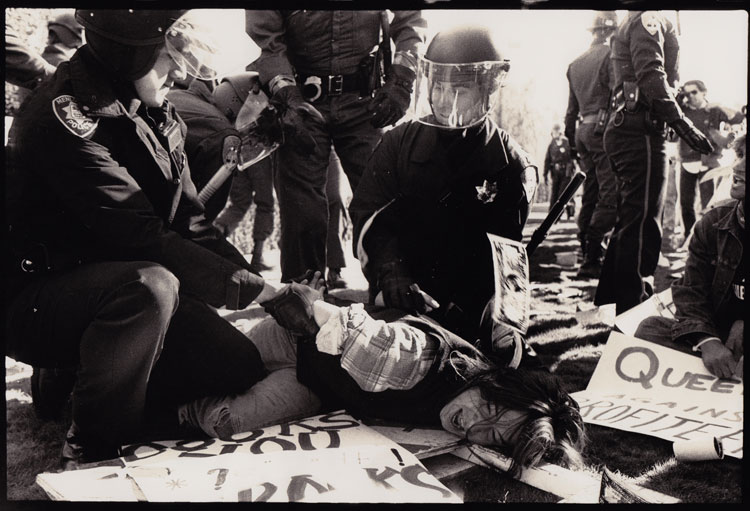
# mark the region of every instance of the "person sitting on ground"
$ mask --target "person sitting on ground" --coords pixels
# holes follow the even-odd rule
[[[584,428],[577,404],[563,389],[561,380],[545,369],[511,368],[490,361],[476,347],[447,330],[425,315],[412,315],[400,310],[354,303],[339,306],[322,299],[320,273],[316,272],[308,286],[293,283],[280,298],[262,304],[273,315],[250,330],[248,336],[258,348],[269,375],[246,392],[236,395],[199,399],[180,408],[180,423],[199,428],[208,435],[220,438],[342,407],[357,417],[363,416],[429,427],[440,427],[477,444],[502,448],[510,453],[514,474],[543,460],[556,461],[576,467],[581,465],[581,452],[584,442]],[[493,336],[495,328],[504,329],[504,325],[492,322],[488,316],[485,331]]]
[[[686,352],[699,352],[706,368],[714,375],[723,378],[742,375],[743,340],[745,307],[744,302],[744,292],[746,265],[744,256],[745,218],[744,208],[746,163],[745,156],[745,136],[744,134],[736,140],[734,147],[738,157],[733,166],[733,179],[730,193],[731,198],[708,211],[695,225],[690,244],[684,275],[672,284],[673,301],[676,308],[675,320],[658,316],[649,317],[642,321],[635,333],[636,337],[659,343]]]

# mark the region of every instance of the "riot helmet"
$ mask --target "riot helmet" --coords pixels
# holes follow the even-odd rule
[[[419,56],[412,115],[421,123],[447,129],[462,129],[477,125],[483,121],[497,101],[498,92],[510,67],[510,60],[498,44],[488,28],[479,26],[462,26],[440,32],[433,38],[424,55]]]
[[[271,154],[280,145],[277,141],[281,139],[279,119],[276,110],[271,106],[265,93],[261,90],[259,77],[257,72],[245,72],[225,77],[213,92],[214,102],[218,109],[231,121],[235,123],[235,129],[240,133],[241,143],[238,158],[238,168],[242,170]]]
[[[191,76],[202,79],[213,79],[244,67],[260,55],[260,48],[243,32],[227,29],[232,23],[227,13],[220,9],[164,10],[117,10],[105,9],[99,10],[77,9],[76,18],[86,30],[87,43],[99,61],[115,74],[128,80],[136,80],[146,74],[153,66],[159,54],[159,50],[165,45],[171,57]]]

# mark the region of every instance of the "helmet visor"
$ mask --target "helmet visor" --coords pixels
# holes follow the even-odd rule
[[[509,61],[497,61],[461,64],[448,64],[438,63],[419,57],[414,100],[412,104],[412,114],[414,119],[424,124],[449,129],[462,129],[481,123],[497,100],[497,93],[503,82],[509,68]]]
[[[260,49],[237,23],[231,10],[213,9],[193,9],[184,14],[169,27],[165,35],[167,49],[172,58],[192,76],[199,79],[215,79],[239,71],[244,71],[245,67],[260,56]]]
[[[261,91],[256,92],[250,91],[237,116],[235,126],[241,137],[241,146],[238,164],[238,169],[243,170],[269,155],[278,148],[281,135],[281,129],[276,111],[269,105],[267,96]]]

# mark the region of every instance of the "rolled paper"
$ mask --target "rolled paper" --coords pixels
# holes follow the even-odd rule
[[[577,260],[577,252],[559,252],[554,255],[556,255],[556,259],[558,264],[565,267],[572,267],[576,264]]]
[[[675,458],[679,461],[687,462],[723,459],[724,455],[722,441],[716,437],[706,437],[700,439],[684,441],[674,442],[673,447]]]

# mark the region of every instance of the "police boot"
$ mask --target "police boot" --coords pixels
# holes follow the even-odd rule
[[[576,275],[577,278],[588,279],[598,278],[600,275],[602,267],[603,249],[601,242],[599,243],[587,243],[584,261]]]
[[[90,439],[85,438],[81,433],[73,421],[66,435],[66,439],[62,449],[60,464],[60,471],[76,470],[80,468],[88,468],[87,465],[96,462],[118,458],[121,455],[120,446]]]
[[[268,265],[264,259],[263,253],[264,251],[264,240],[254,240],[252,256],[250,267],[250,270],[255,273],[259,274],[263,271],[267,271],[272,269],[272,266]]]
[[[76,368],[42,368],[34,367],[31,379],[31,391],[33,406],[37,417],[42,420],[55,420],[60,418],[64,409],[68,402],[76,380]]]
[[[328,289],[346,288],[347,284],[346,280],[341,276],[341,270],[338,268],[329,268],[326,282]]]

